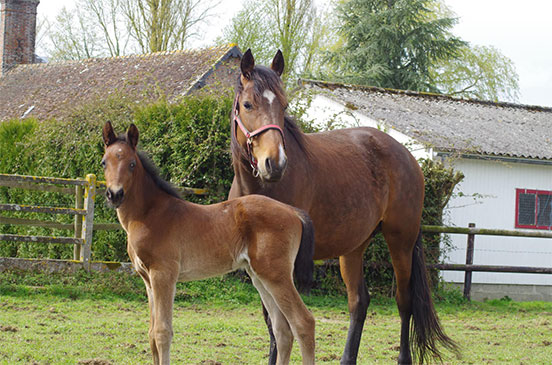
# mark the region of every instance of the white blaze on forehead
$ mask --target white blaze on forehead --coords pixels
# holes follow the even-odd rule
[[[269,101],[269,104],[272,104],[273,101],[276,96],[273,92],[267,89],[263,92],[263,96]]]

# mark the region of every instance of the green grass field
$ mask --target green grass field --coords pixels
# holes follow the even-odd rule
[[[138,278],[117,274],[88,275],[82,272],[76,275],[0,273],[0,364],[146,364],[151,362],[147,333],[148,329],[148,310],[143,285]],[[178,285],[174,313],[174,337],[170,353],[174,364],[266,364],[268,341],[257,294],[251,286],[234,277],[226,277]],[[462,301],[458,294],[448,293],[436,306],[446,331],[462,347],[462,358],[456,358],[453,354],[445,353],[445,362],[452,364],[550,364],[552,357],[552,303],[518,303],[508,300],[491,301],[484,303],[467,303]],[[398,353],[399,319],[393,300],[376,297],[371,304],[363,335],[358,364],[395,364]],[[312,295],[304,299],[316,318],[317,363],[338,364],[345,341],[348,324],[345,297]],[[299,348],[295,345],[291,363],[300,363]]]

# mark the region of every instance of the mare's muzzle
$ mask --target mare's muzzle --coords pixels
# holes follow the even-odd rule
[[[287,166],[287,159],[285,156],[280,159],[279,163],[275,161],[271,158],[265,158],[265,172],[260,174],[264,180],[268,182],[275,182],[279,181],[282,177]]]

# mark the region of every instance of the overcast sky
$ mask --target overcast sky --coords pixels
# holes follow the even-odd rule
[[[522,2],[518,0],[444,0],[450,9],[454,11],[459,18],[459,23],[452,32],[474,45],[494,46],[514,62],[519,77],[520,91],[520,102],[524,104],[538,105],[552,107],[552,0],[526,0]],[[206,30],[206,37],[196,45],[206,45],[219,35],[224,25],[226,25],[239,8],[240,0],[222,0],[217,10],[218,18],[212,20],[211,24]],[[38,9],[39,14],[53,20],[63,5],[72,6],[73,0],[41,0]]]

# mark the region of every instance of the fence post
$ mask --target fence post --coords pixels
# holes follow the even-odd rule
[[[467,242],[466,265],[473,265],[474,247],[474,243],[475,235],[471,233],[468,234]],[[471,293],[472,275],[472,271],[467,268],[465,272],[464,287],[464,297],[469,300],[471,300]],[[475,223],[469,223],[469,228],[475,228]]]
[[[86,176],[87,184],[85,185],[84,200],[84,208],[86,211],[86,215],[82,219],[82,230],[81,237],[83,241],[82,249],[80,251],[80,260],[82,263],[85,270],[90,271],[90,266],[91,248],[93,229],[94,206],[96,191],[96,177],[93,173]]]
[[[83,187],[78,185],[75,188],[75,209],[83,209]],[[82,232],[82,216],[76,215],[74,218],[74,238],[81,238]],[[74,247],[73,260],[80,260],[80,253],[83,246],[79,244],[75,244]]]

